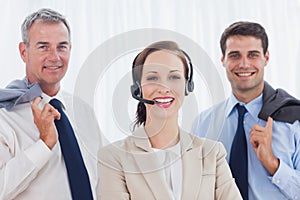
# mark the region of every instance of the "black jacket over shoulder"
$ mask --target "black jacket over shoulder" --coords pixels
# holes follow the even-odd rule
[[[258,116],[259,118],[264,120],[266,121],[269,116],[273,118],[274,120],[279,121],[291,123],[293,123],[297,120],[300,120],[300,100],[299,100],[292,96],[282,89],[278,89],[274,90],[265,80],[264,85],[263,94],[262,99],[263,97],[263,103],[262,108]]]

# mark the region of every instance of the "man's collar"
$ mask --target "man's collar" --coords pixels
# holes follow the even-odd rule
[[[41,95],[43,99],[42,101],[44,104],[49,102],[50,100],[55,98],[59,100],[62,104],[64,110],[68,109],[67,108],[65,101],[63,97],[62,92],[60,89],[56,95],[51,97],[44,93],[41,94],[43,95]]]
[[[257,97],[249,102],[250,103],[245,104],[244,102],[240,102],[234,95],[232,92],[231,95],[229,98],[228,103],[225,109],[226,109],[225,112],[227,118],[233,111],[236,104],[239,103],[240,105],[244,105],[250,115],[257,117],[259,111],[261,106],[262,105],[262,101],[263,95],[261,94]]]

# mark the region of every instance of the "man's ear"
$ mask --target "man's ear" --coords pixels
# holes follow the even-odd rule
[[[224,56],[221,57],[222,66],[224,67]]]
[[[266,51],[265,56],[265,65],[267,65],[269,60],[269,51]]]
[[[24,42],[20,42],[19,45],[19,52],[21,57],[24,63],[25,62],[26,63],[28,58],[27,51],[27,47],[25,43]]]

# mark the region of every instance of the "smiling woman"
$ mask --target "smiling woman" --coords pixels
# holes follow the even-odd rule
[[[186,94],[193,91],[192,66],[190,59],[186,53],[180,49],[176,43],[171,41],[159,41],[147,47],[134,59],[132,72],[133,82],[131,89],[133,97],[140,101],[137,108],[136,129],[133,134],[125,139],[109,145],[99,151],[99,184],[97,188],[97,196],[101,199],[143,199],[146,195],[147,199],[168,199],[172,200],[187,199],[241,199],[240,195],[225,159],[226,151],[221,143],[195,137],[181,129],[178,124],[178,113]],[[108,180],[111,184],[107,184]]]
[[[183,102],[185,91],[185,84],[188,79],[189,68],[183,52],[178,47],[176,43],[166,41],[164,42],[158,42],[153,44],[148,47],[137,56],[133,65],[133,72],[135,81],[139,95],[144,98],[154,102],[154,106],[151,104],[143,104],[141,101],[138,105],[136,125],[145,125],[150,131],[155,127],[162,130],[153,130],[155,131],[164,132],[164,128],[171,130],[167,132],[177,133],[178,125],[177,125],[179,109]],[[179,135],[172,135],[172,140],[176,141],[178,136]],[[160,144],[165,146],[159,148],[167,148],[165,147],[171,144]]]

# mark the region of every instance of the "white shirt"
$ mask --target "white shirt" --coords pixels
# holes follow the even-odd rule
[[[152,148],[154,152],[155,151],[163,151],[163,154],[158,154],[160,155],[164,155],[159,158],[164,164],[164,177],[166,181],[169,190],[170,196],[171,196],[173,200],[180,200],[181,198],[182,182],[182,169],[181,148],[180,143],[179,141],[176,145],[169,148],[163,150],[159,149]]]
[[[30,102],[16,106],[14,110],[9,112],[5,108],[0,109],[0,200],[12,199],[33,200],[37,199],[50,200],[66,200],[71,198],[67,174],[64,161],[58,141],[51,151],[40,138],[38,130],[34,123]],[[67,94],[61,92],[55,97],[63,103],[67,115],[74,130],[90,179],[92,190],[95,198],[95,189],[97,182],[97,152],[101,144],[100,132],[92,111],[87,105]],[[47,95],[43,94],[43,101],[40,103],[41,107],[51,99]]]

